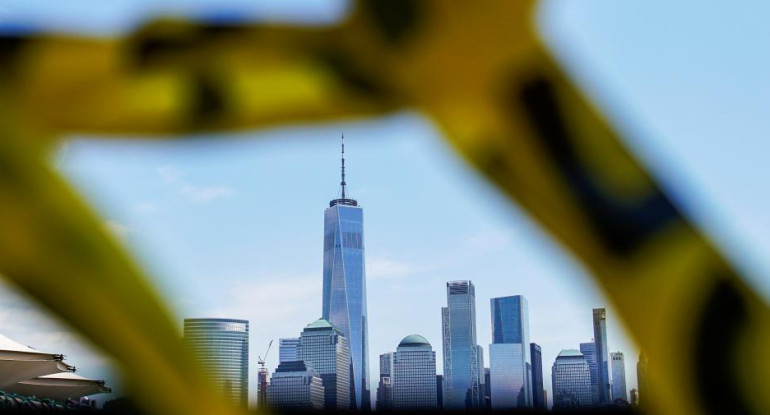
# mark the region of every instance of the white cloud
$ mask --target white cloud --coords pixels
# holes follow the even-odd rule
[[[179,189],[181,193],[196,201],[203,202],[207,202],[216,199],[230,196],[235,192],[232,188],[225,186],[197,186],[189,184],[183,184]]]
[[[108,231],[118,238],[123,239],[134,231],[127,225],[116,221],[110,220],[105,220],[104,224]]]
[[[192,183],[184,179],[184,173],[172,165],[167,165],[156,169],[163,182],[176,188],[177,191],[184,196],[194,201],[203,203],[208,202],[213,200],[230,196],[234,193],[234,189],[228,186],[222,185],[209,185],[209,186]]]
[[[380,279],[388,279],[401,278],[407,276],[413,271],[413,267],[410,263],[393,260],[386,258],[367,258],[366,263],[366,268],[367,278],[375,280]]]

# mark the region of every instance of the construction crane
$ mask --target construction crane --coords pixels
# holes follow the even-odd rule
[[[258,406],[262,407],[267,404],[267,388],[268,384],[267,379],[268,372],[265,366],[265,362],[267,358],[269,352],[274,341],[271,339],[267,348],[263,356],[258,355],[258,363],[260,366],[258,374]]]

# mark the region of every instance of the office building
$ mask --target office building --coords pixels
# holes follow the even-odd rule
[[[475,295],[475,289],[471,281],[454,281],[447,283],[447,307],[442,308],[443,355],[444,379],[443,393],[445,409],[456,410],[468,408],[483,408],[484,385],[483,380],[483,351],[477,343],[476,330]]]
[[[437,398],[437,406],[439,410],[443,410],[443,401],[444,403],[443,394],[443,375],[438,375],[436,376]]]
[[[389,352],[380,355],[380,378],[377,391],[377,395],[376,406],[377,410],[389,410],[393,408],[393,387],[392,383],[393,369],[393,361],[394,353]]]
[[[608,352],[606,332],[606,310],[602,308],[593,309],[593,319],[594,341],[596,348],[597,375],[598,389],[598,404],[606,403],[611,401],[610,376],[609,371]]]
[[[640,352],[638,361],[637,366],[637,381],[638,405],[644,405],[648,398],[647,397],[648,390],[647,381],[647,359],[643,352]]]
[[[348,197],[345,178],[344,136],[342,149],[341,188],[340,198],[332,200],[324,214],[323,296],[322,309],[322,316],[341,331],[347,341],[350,352],[350,401],[358,408],[370,409],[368,350],[368,328],[363,221],[363,209],[359,206],[357,201]]]
[[[350,360],[347,342],[341,331],[324,319],[319,319],[306,327],[301,333],[298,354],[299,360],[309,363],[320,376],[323,382],[324,390],[324,408],[328,410],[349,410],[352,406],[350,399]]]
[[[484,372],[484,408],[491,409],[491,380],[490,369],[487,367],[485,367]]]
[[[599,378],[597,361],[596,346],[595,341],[584,343],[580,343],[579,348],[581,352],[584,356],[589,366],[589,370],[591,379],[591,386],[593,401],[594,405],[598,405],[600,401],[599,394]]]
[[[393,357],[393,408],[398,410],[411,409],[409,410],[421,409],[434,410],[438,408],[437,401],[436,376],[436,356],[429,342],[422,336],[414,334],[406,337],[400,342]]]
[[[530,343],[530,354],[532,363],[531,367],[532,377],[532,392],[533,398],[532,400],[534,409],[545,411],[547,408],[547,403],[545,399],[543,382],[542,361],[542,351],[540,346],[535,343]]]
[[[612,377],[612,395],[613,401],[620,400],[628,402],[628,398],[627,394],[625,372],[624,356],[622,352],[615,352],[610,354],[611,359]]]
[[[587,408],[593,406],[593,398],[591,390],[591,385],[589,368],[584,355],[577,350],[562,350],[557,357],[552,367],[553,410],[565,410],[581,408]]]
[[[531,357],[530,351],[528,315],[528,305],[525,297],[519,295],[491,299],[492,342],[489,349],[490,361],[491,405],[493,410],[532,407]]]
[[[271,378],[271,382],[267,388],[267,405],[274,409],[295,410],[319,410],[324,409],[324,389],[321,378],[313,368],[311,364],[301,361],[289,361],[280,363]]]
[[[286,362],[295,361],[299,360],[298,355],[298,349],[300,342],[300,338],[280,338],[279,341],[279,363]]]
[[[217,390],[233,403],[243,408],[248,407],[248,372],[249,350],[249,322],[245,320],[213,318],[184,319],[184,344],[197,358],[204,372],[212,381]]]

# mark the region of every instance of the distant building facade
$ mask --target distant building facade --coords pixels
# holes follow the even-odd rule
[[[648,390],[647,383],[647,359],[643,352],[640,352],[638,361],[637,366],[637,381],[638,405],[644,405],[648,398],[647,397]]]
[[[602,308],[593,309],[593,319],[594,341],[596,345],[597,376],[598,384],[598,403],[601,404],[611,401],[610,374],[609,370],[608,353],[606,330],[606,310]]]
[[[594,405],[598,405],[600,401],[599,394],[599,376],[596,349],[596,344],[593,342],[580,343],[579,348],[581,352],[584,356],[588,364],[591,380],[591,385],[593,401]]]
[[[393,409],[408,409],[412,410],[421,409],[434,410],[438,408],[437,401],[436,376],[436,356],[430,344],[422,335],[409,335],[400,342],[393,357]]]
[[[528,314],[528,305],[525,297],[519,295],[490,299],[493,343],[489,345],[491,393],[491,405],[493,410],[532,407],[532,382]]]
[[[183,341],[186,346],[197,358],[204,372],[212,381],[217,390],[233,403],[243,408],[248,407],[248,372],[249,350],[249,322],[245,320],[214,318],[195,318],[184,320],[184,328]]]
[[[553,365],[552,372],[553,410],[559,410],[585,408],[593,406],[589,368],[584,355],[577,350],[562,350],[557,357]]]
[[[279,341],[279,363],[286,362],[295,361],[299,360],[298,355],[298,350],[300,342],[300,338],[280,338]]]
[[[436,377],[437,399],[437,406],[439,410],[443,409],[443,375],[437,375]]]
[[[471,281],[454,281],[447,283],[447,307],[442,307],[442,317],[444,384],[443,393],[445,409],[454,410],[469,408],[482,408],[484,392],[483,373],[483,350],[477,343],[476,330],[475,289]]]
[[[298,354],[299,360],[309,363],[322,378],[324,389],[324,409],[329,410],[351,410],[350,391],[350,356],[346,339],[341,331],[324,319],[320,319],[306,326],[300,336],[300,344],[298,348]]]
[[[280,363],[271,378],[271,382],[267,388],[267,403],[270,407],[278,409],[301,410],[319,410],[324,409],[324,389],[322,379],[313,368],[311,364],[301,361],[289,361]]]
[[[626,386],[625,369],[624,356],[622,352],[612,352],[610,356],[612,372],[612,397],[614,401],[619,399],[628,402],[628,399]]]
[[[389,410],[393,408],[393,386],[392,382],[393,372],[393,361],[394,353],[390,352],[380,355],[380,378],[377,391],[376,410]]]
[[[530,353],[532,364],[532,384],[533,406],[536,410],[547,411],[547,403],[544,392],[542,364],[542,349],[537,343],[530,343]]]

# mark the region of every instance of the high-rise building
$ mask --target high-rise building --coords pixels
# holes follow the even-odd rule
[[[268,376],[268,369],[264,367],[260,367],[258,371],[257,398],[257,403],[258,407],[263,408],[267,403]]]
[[[248,372],[249,350],[249,322],[245,320],[213,318],[184,319],[184,343],[195,355],[205,373],[212,381],[217,390],[233,403],[244,408],[248,407]]]
[[[638,401],[639,405],[645,405],[648,399],[647,396],[648,391],[647,380],[647,359],[643,352],[640,352],[638,361],[637,366],[637,377]]]
[[[392,382],[393,372],[393,361],[394,353],[389,352],[380,355],[380,378],[377,391],[377,397],[376,406],[377,410],[389,410],[393,408],[393,386]]]
[[[519,295],[491,299],[492,343],[489,350],[490,358],[491,403],[492,410],[532,407],[531,360],[530,351],[528,313],[528,305],[525,297]]]
[[[393,358],[393,409],[426,409],[433,410],[437,409],[436,368],[436,356],[429,342],[422,336],[414,334],[406,337],[399,344]]]
[[[438,375],[436,376],[437,398],[437,406],[439,410],[443,410],[443,401],[444,403],[443,394],[443,375]]]
[[[491,380],[490,369],[487,367],[485,367],[484,372],[484,408],[488,409],[492,409],[491,402]]]
[[[599,395],[599,384],[596,345],[594,341],[580,344],[579,349],[584,356],[589,366],[591,381],[591,386],[593,401],[596,406],[600,402]]]
[[[447,307],[442,308],[444,387],[443,392],[445,409],[455,410],[469,408],[482,408],[484,392],[483,387],[483,350],[478,346],[476,337],[475,289],[471,281],[455,281],[447,283]]]
[[[530,352],[532,364],[532,383],[533,407],[537,410],[545,411],[547,408],[547,403],[545,399],[543,383],[542,360],[542,351],[540,346],[535,343],[530,343]]]
[[[332,200],[324,214],[323,302],[322,309],[322,316],[341,331],[347,340],[350,351],[350,391],[351,395],[350,400],[357,408],[370,409],[368,350],[368,327],[363,224],[363,211],[357,201],[348,197],[345,178],[344,138],[343,136],[342,153],[342,174],[340,198]]]
[[[609,371],[608,352],[606,332],[606,310],[602,308],[593,309],[593,319],[594,341],[596,345],[597,376],[598,386],[598,404],[602,404],[611,401],[610,376]]]
[[[557,357],[553,365],[552,372],[553,409],[556,410],[580,408],[584,408],[593,406],[593,397],[591,391],[591,386],[589,368],[584,356],[577,350],[562,350]]]
[[[624,356],[622,352],[614,352],[610,354],[612,371],[612,395],[613,401],[619,399],[628,402],[628,398],[627,394],[625,372]]]
[[[322,379],[324,388],[324,408],[328,410],[346,410],[351,409],[352,403],[350,399],[350,360],[347,342],[341,331],[324,319],[319,319],[307,326],[300,335],[300,344],[298,348],[298,354],[299,360],[310,363]]]
[[[287,361],[280,363],[271,378],[271,382],[267,389],[267,406],[278,409],[305,410],[312,409],[317,410],[324,409],[324,389],[321,378],[313,368],[311,364],[301,361]]]
[[[279,363],[299,360],[298,355],[298,349],[300,342],[300,338],[280,338],[279,341]]]

